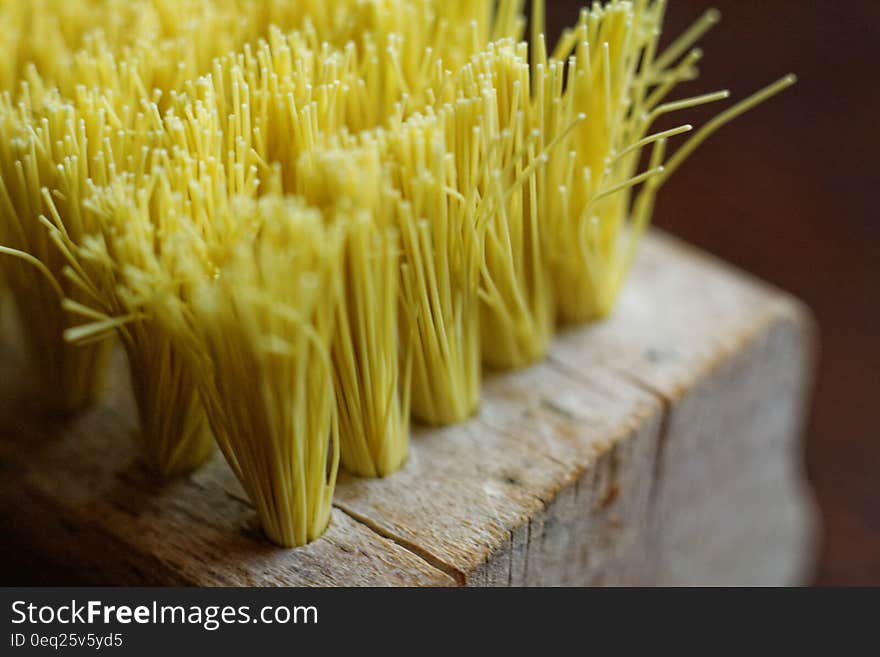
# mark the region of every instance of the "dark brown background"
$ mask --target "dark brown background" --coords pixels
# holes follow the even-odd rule
[[[877,338],[880,321],[877,287],[880,282],[880,222],[876,213],[880,194],[880,87],[877,83],[880,60],[880,1],[825,2],[788,0],[670,0],[663,40],[678,34],[711,5],[721,10],[724,20],[701,41],[705,52],[700,79],[681,88],[688,95],[727,87],[737,99],[792,70],[801,78],[794,88],[725,128],[695,154],[662,191],[654,220],[658,225],[801,297],[816,313],[821,333],[822,354],[806,451],[807,468],[822,511],[825,535],[816,582],[829,585],[880,585],[880,343]],[[555,32],[576,21],[579,0],[548,0],[548,31]],[[718,109],[691,112],[680,118],[696,124]]]

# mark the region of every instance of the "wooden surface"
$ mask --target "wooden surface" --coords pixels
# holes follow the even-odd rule
[[[27,401],[16,354],[7,347],[0,364],[0,529],[8,538],[0,548],[10,582],[289,585],[442,585],[763,584],[801,583],[813,563],[813,507],[803,484],[799,439],[810,382],[812,339],[810,319],[797,302],[663,235],[649,237],[614,317],[599,325],[563,330],[545,363],[514,373],[487,374],[480,414],[466,424],[442,430],[416,430],[407,467],[385,480],[340,479],[332,524],[324,538],[301,550],[280,550],[263,539],[242,491],[219,456],[190,478],[163,485],[149,477],[126,435],[133,431],[133,414],[122,362],[117,363],[107,403],[72,424],[45,420]]]

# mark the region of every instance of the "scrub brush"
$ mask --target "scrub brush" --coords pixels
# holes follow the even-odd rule
[[[119,333],[134,371],[167,362],[134,384],[147,426],[160,437],[148,445],[161,469],[188,469],[205,457],[206,430],[173,436],[162,428],[195,418],[196,396],[224,455],[257,509],[268,537],[282,546],[303,545],[327,528],[338,463],[365,477],[388,475],[406,461],[406,409],[422,422],[440,425],[463,421],[478,408],[482,362],[501,367],[519,366],[542,357],[556,316],[565,321],[597,319],[610,312],[662,184],[713,130],[793,82],[789,75],[718,116],[667,157],[667,141],[692,129],[688,124],[652,133],[658,116],[727,97],[723,91],[670,102],[665,98],[678,82],[695,77],[700,53],[689,48],[718,18],[712,11],[662,53],[656,52],[664,2],[647,0],[594,4],[548,53],[542,33],[544,2],[533,2],[532,47],[522,44],[521,2],[482,3],[360,0],[352,5],[309,6],[297,31],[265,26],[266,40],[246,41],[238,51],[206,62],[202,49],[177,72],[144,58],[141,39],[104,59],[74,59],[88,87],[54,91],[27,70],[23,105],[8,99],[13,155],[1,163],[13,176],[32,152],[37,182],[3,207],[35,220],[57,252],[4,246],[33,277],[43,275],[46,293],[65,296],[64,309],[89,321],[63,327],[68,340],[86,343]],[[179,389],[173,414],[156,393],[170,373]],[[65,120],[40,120],[46,97]],[[32,126],[50,126],[40,143]],[[190,76],[204,65],[209,75]]]

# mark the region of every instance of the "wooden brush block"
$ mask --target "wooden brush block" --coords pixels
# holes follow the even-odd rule
[[[22,388],[20,356],[7,346],[0,368],[0,525],[4,537],[0,556],[43,581],[53,583],[239,585],[406,585],[793,584],[805,581],[813,559],[814,510],[804,482],[800,439],[810,384],[813,341],[811,318],[797,301],[664,235],[649,235],[613,317],[599,324],[562,330],[547,361],[522,371],[486,375],[479,415],[463,425],[439,430],[415,429],[407,467],[383,481],[340,476],[331,526],[324,537],[305,548],[283,551],[261,536],[253,509],[221,457],[187,479],[162,484],[145,470],[129,437],[136,424],[121,356],[116,363],[106,404],[74,422],[43,419]]]

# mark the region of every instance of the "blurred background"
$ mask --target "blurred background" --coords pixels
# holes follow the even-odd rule
[[[805,0],[738,1],[734,0],[670,0],[664,36],[667,43],[712,5],[722,11],[722,22],[700,41],[705,54],[699,80],[680,87],[679,97],[727,88],[736,100],[791,71],[799,75],[798,85],[726,127],[698,151],[659,194],[655,224],[802,298],[818,318],[822,350],[806,447],[806,467],[821,509],[824,531],[815,583],[825,585],[880,585],[880,315],[880,217],[878,211],[880,168],[869,159],[880,152],[880,89],[876,67],[880,61],[880,1],[862,0],[834,3]],[[574,22],[583,0],[547,0],[548,30],[555,35]],[[720,105],[675,116],[698,125],[719,110]]]

